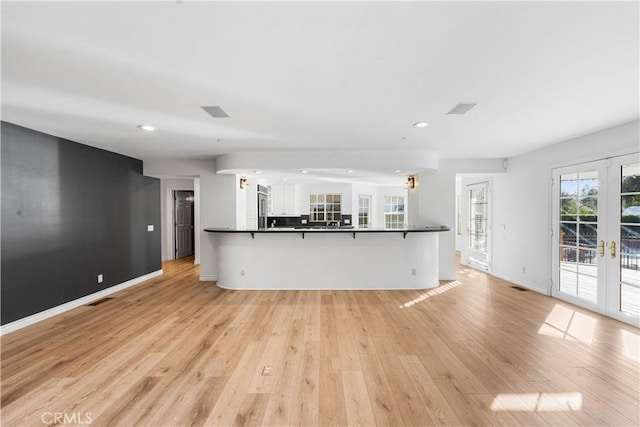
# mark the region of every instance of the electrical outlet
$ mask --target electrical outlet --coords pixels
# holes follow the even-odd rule
[[[521,270],[522,274],[526,274],[526,267],[523,266]]]
[[[243,269],[240,270],[240,275],[243,276],[245,276],[245,270]]]
[[[272,366],[265,366],[263,369],[262,374],[263,376],[267,376],[271,375]]]
[[[103,281],[103,274],[99,274],[97,277],[97,283],[102,283]]]
[[[147,231],[150,232],[154,231],[154,225],[148,225],[147,227]]]
[[[412,268],[411,270],[411,274],[412,276],[416,276],[417,272],[415,268]]]

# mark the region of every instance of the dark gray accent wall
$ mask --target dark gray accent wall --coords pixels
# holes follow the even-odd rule
[[[49,135],[8,123],[1,122],[1,324],[5,324],[161,269],[160,202],[160,180],[143,176],[142,161]],[[97,284],[97,274],[103,274],[104,282]],[[154,232],[148,232],[146,225],[154,225]]]

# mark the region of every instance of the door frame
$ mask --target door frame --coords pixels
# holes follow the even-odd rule
[[[598,222],[599,230],[601,222],[605,224],[605,255],[602,259],[604,264],[604,289],[598,292],[604,294],[602,304],[598,307],[576,298],[561,298],[553,291],[557,283],[554,279],[559,263],[559,247],[557,237],[559,225],[559,199],[555,193],[555,171],[562,169],[583,168],[590,164],[603,163],[605,172],[603,179],[607,182],[606,187],[612,186],[611,175],[612,161],[617,163],[618,159],[629,158],[635,156],[636,161],[640,153],[626,150],[619,150],[604,156],[592,156],[571,162],[563,162],[551,165],[549,169],[550,190],[549,194],[550,220],[551,218],[549,241],[551,260],[549,264],[549,282],[548,295],[634,326],[640,328],[640,318],[620,312],[618,308],[620,299],[619,284],[616,282],[617,291],[609,284],[614,276],[613,268],[614,264],[608,259],[610,255],[609,244],[613,238],[617,245],[615,266],[619,270],[620,247],[619,224],[613,226],[618,229],[613,233],[609,230],[615,222],[614,218],[619,218],[619,202],[613,203],[609,200],[615,195],[618,200],[618,192],[605,191],[604,199],[598,198],[598,215],[604,219]],[[600,240],[600,232],[597,239]]]
[[[171,260],[175,260],[175,216],[174,191],[194,191],[194,227],[197,232],[197,226],[199,222],[198,201],[198,190],[196,190],[196,179],[192,178],[175,178],[178,179],[191,179],[194,183],[193,187],[189,188],[183,184],[177,186],[167,185],[165,194],[166,198],[164,209],[165,213],[165,222],[163,225],[163,232],[167,235],[163,237],[168,252],[166,258],[163,253],[163,261]],[[199,263],[198,257],[199,253],[198,242],[198,233],[194,233],[194,242],[195,264]]]
[[[360,229],[359,220],[360,198],[366,198],[369,200],[369,204],[368,221],[367,228],[371,228],[373,223],[372,219],[373,207],[373,199],[372,195],[368,194],[358,194],[357,199],[358,200],[357,205],[357,213],[355,221],[356,221],[358,229],[359,227]],[[353,219],[352,222],[353,224]]]
[[[611,283],[615,283],[615,289],[611,288],[607,300],[607,316],[608,316],[640,328],[640,318],[624,312],[620,310],[621,299],[620,282],[620,266],[621,262],[620,251],[621,247],[620,222],[621,204],[618,190],[615,193],[616,198],[615,202],[610,201],[607,206],[607,229],[608,239],[605,251],[605,255],[609,266],[613,267],[615,262],[615,268],[611,268],[607,270],[607,286]],[[613,157],[609,159],[609,165],[612,170],[615,166],[617,172],[623,164],[630,163],[640,162],[639,157],[640,153],[634,153],[626,155]],[[621,177],[619,173],[615,173],[614,176],[609,175],[608,180],[610,185],[617,189],[621,188]],[[616,250],[615,261],[610,261],[610,250],[609,245],[611,241],[615,241],[616,245]]]
[[[561,292],[559,288],[560,284],[559,278],[560,274],[560,256],[559,245],[560,231],[559,226],[560,222],[559,212],[560,202],[559,192],[560,176],[564,174],[578,173],[589,169],[597,170],[599,183],[598,188],[598,217],[597,226],[598,230],[597,241],[607,241],[605,220],[607,205],[607,192],[606,183],[602,186],[599,182],[605,182],[608,176],[608,163],[606,159],[601,159],[552,169],[551,186],[552,201],[551,206],[552,210],[551,223],[551,253],[550,296],[585,308],[606,315],[607,299],[606,285],[602,290],[600,284],[605,281],[606,267],[604,257],[597,256],[597,302],[595,303]]]
[[[192,224],[192,231],[193,235],[191,240],[192,242],[193,255],[195,258],[196,248],[196,243],[195,238],[196,232],[195,215],[196,211],[195,196],[195,189],[180,190],[182,189],[172,189],[171,194],[171,218],[172,238],[171,253],[173,261],[177,259],[176,237],[177,239],[176,230],[176,192],[187,192],[191,193],[193,197],[191,218]]]
[[[491,273],[492,269],[492,247],[493,231],[492,222],[493,200],[493,181],[491,177],[482,177],[484,178],[466,180],[463,178],[461,182],[461,211],[463,224],[462,229],[462,234],[464,242],[462,246],[461,262],[467,266]],[[487,264],[486,269],[476,263],[471,263],[469,259],[469,240],[470,202],[469,193],[470,187],[478,187],[481,186],[486,186],[487,190]]]

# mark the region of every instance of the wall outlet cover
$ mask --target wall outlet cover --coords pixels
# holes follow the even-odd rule
[[[103,281],[103,274],[99,274],[97,277],[97,283],[102,283]]]
[[[154,231],[154,225],[148,225],[147,227],[147,231],[150,232]]]

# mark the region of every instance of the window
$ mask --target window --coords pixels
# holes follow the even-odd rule
[[[400,229],[405,227],[405,197],[401,196],[385,196],[385,205],[384,209],[385,221],[385,229]]]
[[[361,195],[359,197],[358,220],[358,224],[359,228],[369,228],[370,218],[371,196]]]
[[[310,195],[310,222],[318,222],[341,221],[341,194],[319,194],[313,195]]]

